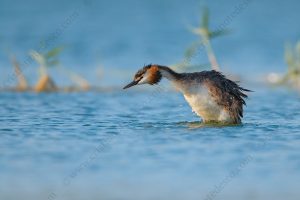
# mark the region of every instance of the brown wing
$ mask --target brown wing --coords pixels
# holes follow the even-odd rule
[[[235,82],[228,79],[222,74],[219,72],[213,70],[211,71],[207,71],[206,77],[203,81],[207,86],[208,87],[211,94],[215,99],[217,103],[218,104],[222,106],[227,110],[229,111],[230,116],[234,119],[235,123],[240,123],[243,116],[243,105],[247,105],[246,104],[244,99],[248,97],[247,96],[244,92],[246,91],[250,92],[250,90],[245,89],[241,87]]]

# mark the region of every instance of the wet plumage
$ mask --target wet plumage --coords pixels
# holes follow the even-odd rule
[[[219,72],[213,70],[211,71],[207,71],[191,73],[183,73],[178,80],[177,87],[181,88],[185,96],[194,95],[205,95],[206,89],[208,98],[215,102],[216,106],[219,106],[219,116],[227,112],[230,117],[227,119],[221,120],[230,123],[240,123],[243,116],[243,105],[247,105],[246,104],[244,99],[248,97],[244,92],[250,91],[241,87],[235,82],[228,79],[222,74]],[[221,121],[212,115],[212,119],[203,119],[206,121]],[[211,110],[207,110],[203,112],[209,113]],[[201,114],[194,110],[197,114],[201,116]],[[204,92],[199,92],[200,90],[204,90]],[[206,102],[198,102],[204,104]],[[197,98],[201,100],[201,97]],[[209,108],[212,110],[215,108]]]
[[[177,73],[166,66],[154,65],[148,65],[137,72],[134,78],[134,81],[125,87],[123,88],[125,89],[134,85],[147,83],[150,84],[156,84],[164,77],[170,80],[178,90],[182,92],[185,98],[192,108],[195,113],[202,118],[204,122],[218,122],[236,124],[240,123],[243,116],[243,105],[246,105],[245,100],[248,96],[244,93],[251,91],[241,87],[235,82],[228,79],[221,73],[213,70],[211,71],[206,71],[190,73]]]

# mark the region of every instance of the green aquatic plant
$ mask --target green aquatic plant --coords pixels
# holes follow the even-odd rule
[[[57,88],[54,83],[54,81],[50,77],[48,73],[48,68],[53,67],[57,68],[59,71],[67,75],[75,84],[79,86],[79,89],[83,90],[87,90],[91,87],[90,86],[88,81],[78,74],[64,67],[63,67],[58,58],[63,49],[63,47],[57,47],[43,54],[35,51],[31,51],[30,54],[33,59],[38,63],[39,63],[39,70],[40,78],[35,88],[36,91],[41,91],[56,90]]]
[[[276,85],[283,85],[290,86],[297,89],[300,89],[300,41],[294,46],[290,44],[286,44],[285,49],[284,55],[286,64],[287,66],[287,71],[286,73],[282,75],[274,73],[269,74],[268,79],[268,81]]]
[[[208,8],[204,8],[202,12],[203,13],[198,27],[191,27],[189,28],[191,32],[199,37],[199,39],[191,44],[186,50],[184,54],[184,60],[178,64],[174,65],[177,68],[202,68],[206,67],[210,65],[212,69],[219,71],[220,71],[220,68],[216,57],[210,41],[215,38],[228,34],[230,32],[226,29],[221,29],[212,31],[209,26],[210,16]],[[191,59],[195,56],[199,48],[204,48],[207,54],[209,62],[209,64],[205,64],[206,65],[201,64],[191,65],[190,63]]]
[[[48,68],[51,67],[57,66],[59,64],[58,55],[62,52],[63,48],[61,47],[56,47],[49,51],[43,54],[44,53],[40,53],[34,50],[32,50],[30,51],[30,55],[39,65],[39,71],[40,75],[43,75],[48,74]]]
[[[285,59],[287,66],[287,72],[283,78],[282,81],[283,83],[288,82],[289,82],[295,86],[300,87],[300,40],[294,47],[289,44],[286,45],[285,52]]]
[[[61,47],[57,47],[43,54],[38,52],[34,50],[31,50],[29,54],[39,65],[39,78],[37,83],[34,88],[35,92],[53,91],[57,90],[56,84],[55,84],[53,80],[50,76],[48,72],[48,67],[53,67],[59,64],[58,56],[61,52],[63,48]]]

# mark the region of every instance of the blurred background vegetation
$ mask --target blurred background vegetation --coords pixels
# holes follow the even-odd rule
[[[295,89],[299,91],[300,91],[300,42],[298,42],[294,45],[290,44],[291,43],[286,44],[284,58],[285,56],[286,68],[287,66],[286,72],[281,74],[275,73],[273,72],[268,75],[268,81],[275,86],[286,86],[286,87]]]
[[[125,3],[119,2],[106,3],[101,1],[75,1],[71,6],[65,1],[61,1],[60,5],[69,5],[65,8],[59,7],[56,2],[43,4],[36,2],[29,6],[21,5],[17,8],[9,1],[4,1],[0,11],[0,23],[2,27],[0,52],[0,66],[3,72],[0,78],[2,90],[43,92],[97,91],[120,89],[121,85],[131,79],[136,70],[148,63],[157,63],[170,66],[181,72],[213,69],[221,71],[235,80],[246,80],[252,82],[270,83],[274,86],[285,86],[299,89],[299,45],[294,45],[300,33],[296,20],[300,15],[295,8],[299,3],[293,0],[284,3],[277,0],[270,7],[268,2],[260,2],[231,0],[225,4],[198,0],[190,0],[184,3],[180,1],[146,1],[139,2],[130,0]],[[291,41],[284,53],[283,48],[285,41]],[[279,17],[280,12],[286,14]],[[7,68],[8,64],[14,67]],[[46,18],[48,22],[44,23]]]

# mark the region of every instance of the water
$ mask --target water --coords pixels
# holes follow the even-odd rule
[[[71,199],[218,199],[299,199],[300,161],[299,150],[300,106],[299,95],[291,91],[270,89],[260,86],[242,85],[255,91],[250,96],[242,125],[229,127],[203,126],[191,110],[181,95],[174,92],[157,90],[135,90],[96,93],[44,94],[26,93],[0,93],[0,199],[43,199],[48,200]],[[46,51],[61,44],[66,48],[59,58],[65,67],[79,73],[93,85],[121,86],[128,82],[135,71],[144,64],[153,63],[168,65],[181,61],[185,49],[197,38],[188,31],[188,25],[198,25],[201,6],[207,5],[211,11],[211,28],[219,28],[244,0],[212,1],[190,0],[186,1],[174,0],[79,1],[55,0],[47,2],[29,0],[24,3],[8,0],[0,0],[0,88],[16,84],[8,56],[15,53],[31,86],[37,82],[37,65],[28,61],[28,51],[32,49]],[[226,27],[233,31],[230,35],[211,41],[222,70],[245,77],[251,82],[266,73],[273,71],[285,71],[285,65],[283,55],[284,43],[288,41],[295,42],[299,39],[299,0],[279,1],[261,1],[253,0],[231,20]],[[49,70],[57,85],[70,85],[71,81],[54,68]],[[206,53],[202,50],[193,58],[192,63],[208,63]],[[40,45],[64,25],[63,31],[44,48]],[[75,17],[66,25],[67,19],[75,13]]]
[[[202,126],[181,95],[172,91],[166,92],[154,88],[149,91],[126,91],[101,93],[43,94],[26,93],[28,94],[1,93],[0,104],[1,149],[0,164],[0,193],[1,199],[124,199],[272,199],[298,199],[300,194],[297,188],[300,176],[300,149],[299,96],[288,91],[257,88],[250,96],[242,125],[227,127]]]

